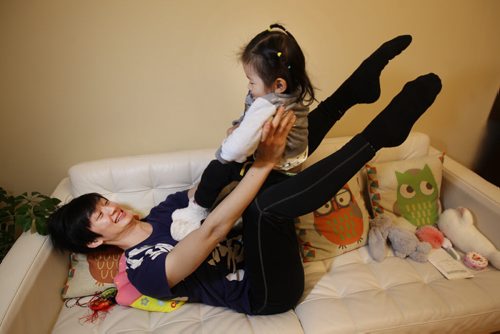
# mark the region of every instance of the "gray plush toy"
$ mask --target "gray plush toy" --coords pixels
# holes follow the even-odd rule
[[[428,255],[432,247],[428,242],[421,242],[413,232],[394,225],[389,217],[382,215],[370,221],[370,229],[368,235],[368,245],[371,255],[375,260],[380,262],[384,259],[386,254],[387,240],[389,240],[395,255],[401,258],[406,258],[407,256],[416,261],[421,262],[426,262],[428,259]]]

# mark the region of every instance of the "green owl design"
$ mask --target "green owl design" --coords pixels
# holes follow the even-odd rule
[[[401,173],[396,171],[397,186],[397,199],[395,205],[394,211],[417,227],[432,224],[437,221],[439,212],[438,203],[438,187],[430,168],[427,164],[421,169],[411,169]]]

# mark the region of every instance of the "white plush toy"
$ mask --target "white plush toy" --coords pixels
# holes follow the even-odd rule
[[[440,216],[438,222],[438,227],[452,243],[452,244],[465,253],[470,252],[476,252],[484,256],[495,268],[500,269],[500,253],[492,243],[478,230],[474,224],[472,212],[465,208],[460,207],[456,209],[446,209]]]

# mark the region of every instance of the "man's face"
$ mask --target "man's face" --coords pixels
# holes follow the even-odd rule
[[[90,230],[93,232],[101,235],[101,241],[106,242],[116,240],[134,218],[133,214],[127,210],[122,209],[118,204],[110,201],[105,198],[101,198],[97,203],[93,213],[90,215]]]

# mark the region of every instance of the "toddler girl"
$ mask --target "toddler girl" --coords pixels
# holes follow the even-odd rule
[[[249,90],[245,103],[245,111],[239,120],[234,121],[227,137],[215,154],[217,159],[210,162],[203,174],[197,189],[187,208],[179,209],[172,214],[173,221],[171,229],[172,236],[177,240],[181,240],[189,233],[200,226],[201,222],[207,215],[223,188],[232,182],[240,180],[251,163],[256,149],[261,138],[263,124],[274,115],[278,107],[284,106],[286,110],[293,110],[297,118],[295,125],[288,135],[285,151],[280,161],[275,167],[276,172],[271,174],[266,184],[275,183],[299,170],[299,166],[308,158],[308,126],[307,122],[308,106],[315,100],[313,87],[305,69],[305,58],[301,49],[292,34],[279,24],[272,24],[270,28],[258,34],[243,49],[240,59],[249,82]]]

